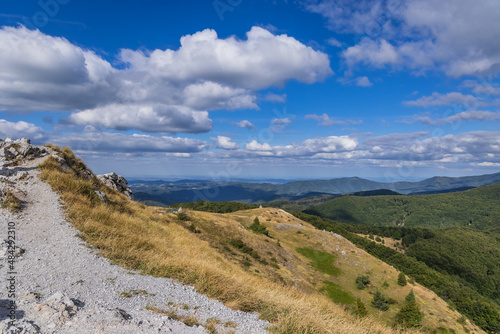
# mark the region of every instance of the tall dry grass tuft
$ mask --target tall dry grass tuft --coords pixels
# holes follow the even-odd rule
[[[69,149],[60,150],[70,168],[63,167],[56,159],[51,157],[41,164],[41,178],[49,183],[61,196],[65,204],[68,217],[88,243],[98,248],[103,256],[124,267],[141,271],[146,274],[174,278],[183,283],[192,285],[200,292],[224,302],[227,306],[245,311],[255,311],[260,313],[262,318],[270,321],[273,325],[270,331],[274,333],[360,333],[378,333],[382,334],[397,333],[417,333],[413,331],[400,331],[369,318],[360,319],[351,315],[340,306],[333,303],[321,295],[306,295],[292,288],[281,285],[263,277],[256,276],[223,256],[206,241],[202,240],[182,226],[174,215],[158,215],[157,209],[132,201],[125,196],[102,185],[88,171],[81,160],[77,159]],[[104,192],[108,199],[107,203],[100,202],[95,194],[96,190]]]
[[[14,213],[20,212],[21,208],[21,202],[14,193],[10,190],[6,190],[4,191],[0,190],[0,207],[5,208],[9,210]]]

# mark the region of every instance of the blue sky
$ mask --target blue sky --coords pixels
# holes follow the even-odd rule
[[[62,0],[19,1],[5,0],[0,11],[0,137],[28,137],[38,144],[49,142],[71,147],[97,173],[115,171],[127,176],[212,177],[227,179],[248,178],[297,178],[306,179],[357,176],[390,180],[412,179],[441,175],[453,176],[492,173],[500,171],[500,87],[497,80],[500,67],[500,5],[498,1],[432,0],[334,0],[260,1],[240,0],[196,1],[121,1],[119,7],[115,2]]]

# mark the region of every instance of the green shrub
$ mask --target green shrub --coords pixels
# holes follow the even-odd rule
[[[393,303],[393,300],[389,299],[387,299],[377,288],[377,290],[374,295],[372,302],[371,301],[372,306],[383,311],[387,311],[389,309],[389,305]]]
[[[240,239],[233,239],[230,241],[230,245],[239,250],[243,253],[247,254],[251,254],[255,252],[251,247],[247,245]]]
[[[173,208],[177,208],[181,207],[197,211],[201,211],[217,213],[229,213],[237,211],[242,210],[254,209],[260,207],[257,205],[253,205],[245,204],[237,202],[233,202],[221,201],[217,202],[203,201],[199,200],[195,202],[182,203],[178,203],[170,206]]]
[[[261,224],[257,216],[249,227],[249,230],[253,231],[253,232],[269,236],[269,232],[265,226]]]
[[[363,317],[367,315],[368,313],[368,311],[365,306],[363,302],[358,298],[356,307],[353,310],[354,314],[359,317]]]
[[[187,226],[187,229],[191,232],[197,234],[201,233],[201,231],[197,229],[194,223],[191,223],[191,225]]]
[[[406,327],[416,327],[421,326],[422,322],[423,314],[420,310],[420,308],[416,301],[415,297],[413,290],[405,297],[405,303],[398,313],[396,315],[395,321],[397,325],[400,325]]]
[[[400,272],[398,276],[398,277],[397,281],[398,285],[403,286],[407,285],[407,282],[406,277],[404,273]]]
[[[358,275],[358,276],[355,281],[356,285],[358,289],[363,290],[367,287],[368,284],[370,284],[370,277],[368,276]]]

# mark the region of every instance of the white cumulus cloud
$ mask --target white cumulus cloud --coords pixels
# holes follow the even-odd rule
[[[102,132],[89,135],[75,133],[59,135],[53,135],[50,141],[56,144],[64,146],[68,146],[77,151],[87,151],[115,153],[117,152],[131,154],[162,153],[192,153],[201,151],[209,146],[206,142],[195,139],[163,136],[159,137],[155,136],[134,134],[132,135],[127,135],[120,133],[112,133]]]
[[[66,122],[83,125],[88,124],[119,130],[129,130],[134,129],[146,132],[173,133],[181,132],[188,133],[198,133],[207,132],[212,129],[212,122],[207,111],[196,111],[184,106],[157,104],[113,104],[103,107],[99,107],[74,113],[67,118]]]
[[[318,153],[322,153],[341,152],[354,150],[358,145],[358,141],[354,138],[347,136],[331,136],[327,137],[320,137],[306,140],[300,143],[294,143],[283,146],[272,146],[268,143],[260,143],[254,140],[246,144],[245,148],[249,151],[253,151],[268,152],[267,156],[284,157],[312,156]]]
[[[0,44],[3,48],[0,57],[0,110],[18,110],[22,111],[37,110],[52,110],[56,111],[95,107],[116,94],[116,86],[112,85],[112,77],[115,71],[110,64],[90,51],[86,51],[72,44],[64,38],[48,36],[37,30],[30,30],[22,26],[17,28],[9,27],[0,28]]]
[[[332,73],[327,55],[303,44],[292,37],[285,35],[274,35],[269,31],[259,27],[252,27],[247,34],[247,40],[240,40],[235,37],[220,39],[214,30],[208,29],[181,38],[181,47],[177,50],[155,50],[147,55],[141,51],[123,50],[121,56],[122,60],[130,65],[132,71],[150,71],[159,77],[182,81],[191,80],[203,80],[221,83],[231,86],[250,89],[261,89],[272,86],[282,85],[287,81],[293,79],[301,82],[310,83],[323,80]]]
[[[381,67],[388,64],[397,64],[400,60],[400,56],[394,46],[384,39],[379,41],[375,41],[369,38],[365,38],[358,44],[348,48],[343,52],[343,55],[349,64],[353,65],[357,63],[361,63],[373,65],[377,67]]]
[[[489,0],[470,1],[466,0],[421,0],[417,1],[411,0],[392,1],[388,0],[363,0],[359,1],[339,0],[304,0],[309,11],[320,14],[326,18],[328,26],[337,33],[352,34],[363,37],[359,43],[346,49],[343,54],[348,65],[363,64],[378,67],[389,66],[395,68],[407,67],[419,73],[436,69],[454,77],[470,75],[479,76],[498,73],[500,66],[500,46],[497,40],[500,29],[497,21],[500,14],[500,2]]]
[[[222,149],[229,150],[235,150],[241,147],[230,138],[225,136],[217,136],[216,138],[212,138],[210,139],[216,142],[218,147]]]
[[[250,141],[252,142],[246,144],[245,147],[247,150],[252,151],[271,151],[273,148],[267,143],[262,143],[264,144],[259,143],[255,140]]]
[[[40,128],[31,123],[23,122],[25,121],[11,122],[7,121],[3,119],[0,119],[0,138],[4,139],[8,137],[13,139],[26,138],[36,140],[40,140],[46,138],[45,132]]]
[[[289,79],[309,84],[320,81],[333,74],[327,55],[310,47],[287,35],[276,35],[260,27],[254,27],[247,33],[245,41],[235,37],[219,38],[215,30],[207,29],[181,38],[181,46],[177,49],[142,51],[122,49],[115,67],[95,53],[73,44],[64,38],[52,36],[20,26],[0,28],[0,44],[2,48],[0,55],[0,110],[21,111],[69,111],[73,113],[65,121],[77,124],[86,124],[120,130],[133,129],[149,132],[166,133],[185,132],[194,133],[210,131],[213,127],[208,112],[217,109],[257,109],[257,91],[273,86],[283,86]]]

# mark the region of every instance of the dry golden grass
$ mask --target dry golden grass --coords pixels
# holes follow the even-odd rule
[[[9,210],[14,213],[19,212],[21,209],[21,202],[17,197],[11,190],[7,190],[3,191],[0,190],[0,206]]]
[[[369,239],[374,242],[378,244],[383,245],[387,247],[395,250],[403,254],[405,254],[405,250],[404,249],[401,245],[401,240],[397,240],[392,238],[380,236],[378,237],[383,241],[378,241],[374,239],[370,239],[368,234],[356,234],[359,236]]]
[[[295,231],[280,231],[283,246],[278,245],[277,240],[253,233],[240,227],[249,225],[259,210],[226,215],[192,212],[187,213],[190,221],[179,221],[175,214],[165,214],[158,208],[144,206],[100,184],[84,167],[83,163],[74,157],[70,150],[62,149],[62,153],[72,170],[65,169],[53,158],[48,158],[41,166],[41,175],[61,196],[65,204],[68,217],[88,243],[98,248],[103,256],[124,267],[141,271],[150,275],[174,278],[183,283],[192,285],[200,292],[221,301],[230,307],[246,311],[255,311],[261,314],[261,318],[270,321],[273,325],[270,331],[274,333],[360,333],[417,333],[417,330],[400,330],[380,321],[379,317],[358,318],[350,314],[343,306],[333,303],[324,295],[317,293],[317,287],[310,280],[312,273],[306,262],[301,264],[293,250],[294,243],[305,237],[297,235],[285,236]],[[250,258],[229,247],[223,248],[229,238],[238,238],[253,248],[259,255],[260,259]],[[96,189],[105,192],[109,200],[106,204],[99,201],[95,193]],[[277,259],[279,270],[263,262],[265,257]],[[318,243],[310,225],[304,223],[308,228],[309,238]],[[270,213],[258,218],[270,227],[272,222],[266,222]],[[242,265],[246,260],[251,266]],[[193,233],[198,228],[200,233]],[[275,237],[280,234],[274,231]]]

